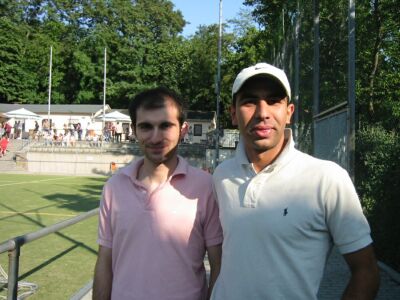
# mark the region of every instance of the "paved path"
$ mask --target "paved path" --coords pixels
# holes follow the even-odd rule
[[[340,299],[341,294],[343,291],[349,278],[349,270],[342,256],[335,249],[329,258],[324,277],[319,290],[318,299],[323,300],[335,300]],[[380,268],[381,282],[380,287],[376,300],[400,300],[400,274],[392,270],[386,270],[386,268]],[[393,278],[394,278],[398,281],[396,282]]]

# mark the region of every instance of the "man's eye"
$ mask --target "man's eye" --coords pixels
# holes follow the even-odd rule
[[[270,96],[272,97],[267,97],[269,98],[265,101],[270,105],[274,105],[272,104],[280,103],[284,98],[285,97],[275,96]]]
[[[167,129],[173,126],[171,125],[173,124],[168,123],[164,123],[160,125],[160,128],[163,129]]]
[[[240,104],[243,105],[252,105],[256,104],[257,100],[256,98],[242,98],[244,99],[240,100]]]
[[[141,124],[137,127],[141,130],[148,130],[152,129],[152,126],[148,124]]]

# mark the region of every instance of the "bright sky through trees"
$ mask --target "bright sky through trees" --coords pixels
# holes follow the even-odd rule
[[[183,31],[183,35],[186,36],[194,34],[196,30],[199,25],[208,25],[220,22],[219,21],[219,0],[171,0],[174,4],[176,9],[179,9],[182,13],[184,18],[189,24],[186,25]],[[231,19],[235,17],[239,12],[241,8],[246,8],[243,4],[243,0],[223,0],[223,20]]]

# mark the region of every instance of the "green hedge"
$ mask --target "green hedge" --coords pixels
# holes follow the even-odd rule
[[[375,248],[378,258],[400,272],[400,160],[400,138],[398,133],[394,132],[389,132],[382,127],[377,125],[364,128],[358,131],[356,139],[356,184],[362,203],[371,226],[372,236],[374,240]]]

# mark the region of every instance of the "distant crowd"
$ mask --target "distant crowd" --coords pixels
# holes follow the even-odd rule
[[[121,143],[123,140],[128,141],[134,141],[135,139],[129,126],[124,125],[120,122],[106,122],[101,134],[95,131],[91,123],[87,124],[86,128],[83,127],[81,123],[74,123],[64,124],[63,129],[55,129],[53,123],[51,127],[47,120],[43,120],[41,126],[39,125],[38,121],[35,121],[34,129],[29,132],[29,138],[38,141],[43,141],[46,146],[52,146],[75,147],[78,141],[85,141],[92,147],[99,147],[103,142],[108,143]],[[8,122],[0,123],[0,137],[4,137],[8,144],[10,139],[22,139],[25,131],[25,123],[21,121],[15,121],[13,126]],[[6,152],[6,142],[2,142],[2,152]]]
[[[129,128],[123,129],[122,123],[118,122],[106,122],[105,126],[101,134],[96,133],[89,122],[85,130],[82,126],[81,123],[65,125],[62,131],[55,129],[45,129],[35,135],[35,139],[43,139],[46,146],[52,146],[75,147],[78,140],[79,141],[85,141],[92,147],[99,147],[103,142],[108,143],[112,142],[115,143],[121,143],[123,134],[125,135],[124,138],[125,141],[133,141],[134,139]]]

